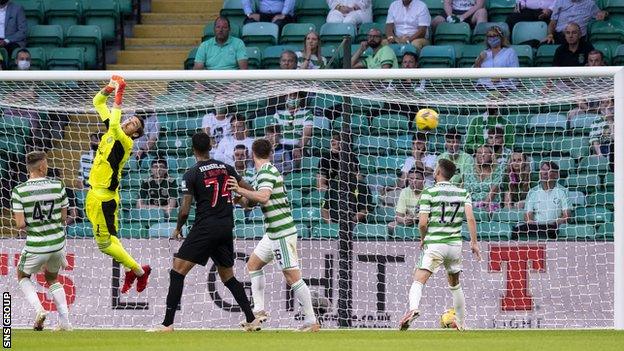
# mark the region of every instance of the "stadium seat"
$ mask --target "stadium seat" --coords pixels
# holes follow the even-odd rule
[[[395,212],[395,208],[393,207],[377,206],[372,213],[369,213],[367,217],[367,222],[370,223],[384,224],[395,220],[396,213]]]
[[[587,204],[586,197],[584,193],[579,191],[569,191],[568,196],[569,199],[571,203],[575,208],[580,207],[585,207]]]
[[[393,238],[395,239],[406,240],[419,240],[420,238],[420,234],[417,226],[396,226],[394,230],[394,233]]]
[[[511,239],[511,233],[512,225],[508,223],[495,222],[481,222],[477,223],[477,232],[478,240],[493,241],[507,241]]]
[[[312,226],[311,231],[311,238],[322,239],[339,239],[339,225],[336,223],[319,223]]]
[[[119,6],[119,11],[121,15],[126,16],[131,15],[133,12],[133,0],[118,0]]]
[[[316,26],[312,23],[288,23],[283,27],[280,39],[280,44],[288,44],[301,45],[304,43],[304,39],[307,34],[311,32],[316,31]]]
[[[8,116],[9,115],[1,117],[3,118],[0,121],[0,135],[12,134],[19,135],[29,135],[31,127],[30,120],[27,118]]]
[[[232,26],[235,25],[239,28],[243,26],[243,23],[246,17],[246,16],[243,10],[242,1],[240,0],[224,0],[222,10],[221,8],[220,15],[228,18]]]
[[[187,70],[192,70],[194,66],[195,57],[198,49],[198,47],[193,47],[189,52],[185,61],[184,62],[184,69]]]
[[[586,197],[588,207],[589,206],[603,206],[613,211],[614,209],[614,202],[615,200],[614,193],[609,191],[604,192],[597,192]]]
[[[613,51],[617,50],[617,46],[619,46],[618,42],[615,43],[611,42],[600,41],[602,42],[594,42],[592,43],[595,49],[601,51],[603,54],[606,65],[610,65],[612,60],[612,51]]]
[[[63,28],[59,25],[36,25],[29,29],[28,40],[28,44],[32,46],[36,46],[46,48],[61,47],[63,44]]]
[[[383,25],[386,21],[388,10],[393,0],[376,0],[372,2],[372,10],[374,22]]]
[[[586,194],[590,194],[595,192],[602,187],[602,183],[600,177],[595,174],[583,174],[581,175],[569,175],[565,182],[566,187],[571,191],[580,191]]]
[[[366,175],[366,182],[369,187],[373,189],[377,189],[390,186],[395,186],[397,181],[397,177],[396,173],[392,172],[393,173],[372,173]]]
[[[525,211],[520,209],[521,210],[503,208],[498,211],[492,213],[492,221],[496,222],[515,223],[524,222],[525,218]]]
[[[264,221],[264,215],[260,207],[254,207],[252,210],[247,213],[246,217],[246,221],[249,223],[263,223]]]
[[[137,223],[131,222],[133,223],[124,223],[120,225],[117,234],[120,239],[143,239],[149,238],[149,232],[146,226],[141,223]]]
[[[304,199],[303,192],[299,189],[292,189],[288,190],[288,199],[290,203],[292,208],[304,207],[303,203]]]
[[[319,157],[309,156],[304,156],[302,159],[301,165],[302,169],[314,169],[318,168],[320,160],[320,158]]]
[[[263,50],[262,57],[262,67],[266,69],[280,69],[280,57],[282,53],[287,50],[290,50],[294,52],[298,51],[298,47],[294,45],[279,45],[277,46],[271,46],[267,47]]]
[[[576,209],[575,214],[575,223],[580,224],[592,224],[609,222],[613,222],[613,212],[602,206],[598,206],[594,207],[588,207],[580,208]]]
[[[431,18],[433,18],[438,15],[444,15],[444,0],[423,0],[423,1],[427,6],[428,9],[431,16]]]
[[[378,240],[386,240],[388,236],[387,225],[385,224],[375,224],[361,223],[357,223],[354,233],[354,239],[357,240],[371,241]]]
[[[537,175],[539,180],[538,171],[542,161],[553,161],[559,166],[562,177],[570,173],[575,171],[577,169],[576,160],[573,158],[565,156],[558,156],[560,157],[550,156],[542,157],[534,154],[533,159],[533,169],[536,170],[533,174]]]
[[[396,171],[400,170],[402,166],[405,161],[405,157],[401,156],[377,156],[376,159],[376,163],[377,171],[385,172],[388,171]]]
[[[504,36],[509,39],[510,37],[510,31],[507,23],[503,22],[482,22],[477,24],[476,25],[473,31],[471,41],[474,44],[479,44],[483,45],[485,42],[485,35],[488,29],[494,26],[497,26],[502,29]]]
[[[325,191],[315,190],[311,190],[302,200],[304,208],[305,207],[316,207],[320,208],[325,198]]]
[[[176,223],[172,222],[163,222],[159,223],[152,224],[149,228],[148,233],[148,238],[170,238],[173,232],[176,228]],[[187,234],[186,228],[183,227],[183,234]]]
[[[136,188],[133,190],[128,190],[124,188],[124,190],[120,190],[120,194],[121,208],[124,209],[129,209],[135,207],[138,199],[139,199],[139,193],[135,190],[138,190]],[[138,178],[139,182],[143,179]]]
[[[372,122],[371,126],[375,129],[376,133],[380,135],[389,135],[400,134],[404,133],[409,130],[409,121],[407,116],[399,114],[383,114],[372,118],[371,122]]]
[[[66,47],[82,47],[85,51],[84,56],[86,69],[95,69],[99,67],[98,63],[104,61],[99,59],[103,49],[102,42],[103,44],[101,31],[98,26],[75,25],[68,28],[64,43]]]
[[[504,21],[508,15],[514,11],[516,4],[516,0],[488,0],[486,4],[486,8],[488,13],[488,18],[493,21]]]
[[[47,66],[49,70],[84,70],[85,61],[84,59],[85,49],[82,47],[69,47],[67,48],[55,48],[48,51],[47,58]]]
[[[91,223],[87,221],[83,222],[75,223],[72,225],[66,227],[66,234],[67,238],[73,239],[88,238],[93,238],[93,231]]]
[[[274,23],[264,22],[246,23],[242,28],[241,38],[242,38],[246,45],[258,47],[259,49],[263,49],[269,46],[277,45],[279,34],[279,27]]]
[[[527,45],[512,45],[511,47],[513,48],[516,53],[518,57],[520,67],[532,67],[533,65],[533,49],[531,46]]]
[[[370,125],[368,116],[364,115],[350,115],[350,128],[352,133],[359,135],[364,134],[369,135],[373,130]],[[334,130],[339,130],[343,128],[344,117],[340,117],[333,120],[332,126]]]
[[[419,60],[419,66],[422,68],[451,68],[455,66],[455,51],[453,46],[444,45],[442,46],[431,45],[423,47],[420,53]]]
[[[300,208],[293,208],[292,213],[294,221],[300,223],[312,224],[313,223],[320,223],[322,219],[321,218],[321,213],[320,208],[316,207],[302,207]]]
[[[460,43],[461,44],[466,44],[470,43],[471,32],[469,24],[464,22],[458,23],[451,23],[443,22],[438,25],[435,31],[434,38],[434,45],[443,45]]]
[[[596,114],[586,113],[588,114],[579,114],[573,117],[570,122],[572,131],[577,135],[589,135],[592,128],[592,124],[596,121],[602,118],[602,115]]]
[[[613,53],[613,65],[620,66],[624,65],[624,45],[619,45]]]
[[[358,157],[358,161],[359,167],[362,172],[372,173],[376,172],[377,168],[376,156],[370,155],[360,155],[356,157]]]
[[[609,21],[594,21],[589,24],[587,31],[587,35],[590,42],[605,41],[611,41],[620,42],[624,41],[624,29],[617,26],[620,22],[616,22],[616,25]]]
[[[275,122],[274,118],[271,114],[270,116],[259,116],[255,117],[252,121],[252,128],[256,135],[264,135],[264,130],[266,126],[273,125]]]
[[[320,38],[323,45],[330,44],[339,45],[342,41],[344,36],[351,36],[353,41],[356,37],[356,26],[352,24],[342,23],[326,23],[320,27]]]
[[[295,172],[287,174],[284,178],[284,182],[287,188],[290,189],[300,188],[307,187],[316,187],[316,173],[312,171],[304,171],[302,172]]]
[[[122,221],[130,223],[141,223],[145,225],[159,222],[165,215],[164,211],[160,209],[138,209],[130,209],[127,213],[122,211]]]
[[[326,19],[329,9],[326,0],[297,0],[295,8],[295,14],[297,17],[297,22],[302,23],[312,23],[318,28],[325,23]]]
[[[365,154],[383,155],[387,154],[388,150],[392,150],[392,139],[382,136],[358,136],[354,146],[358,153]]]
[[[598,226],[596,233],[598,239],[606,240],[609,241],[613,241],[614,237],[614,223],[610,222],[609,223],[605,223]]]
[[[535,66],[542,67],[548,67],[552,66],[553,61],[555,52],[559,45],[540,45],[537,50],[535,61]]]
[[[592,156],[585,157],[581,159],[578,168],[578,173],[589,173],[606,174],[609,170],[609,160],[607,157],[596,155],[590,155]]]
[[[86,25],[99,25],[102,35],[102,39],[106,41],[111,41],[115,40],[120,16],[119,17],[118,5],[117,1],[84,0],[83,1],[83,11]]]
[[[484,49],[485,51],[485,46],[482,44],[476,44],[472,45],[463,45],[461,51],[461,55],[457,59],[457,68],[469,68],[473,66],[477,58]]]
[[[191,152],[190,147],[190,138],[186,137],[179,137],[168,135],[167,136],[158,140],[157,145],[159,152],[163,152],[168,155],[189,156]]]
[[[234,234],[235,238],[240,239],[261,239],[265,233],[265,229],[263,224],[248,224],[244,225],[236,225],[234,228]]]
[[[547,24],[543,22],[518,22],[514,27],[512,31],[512,44],[517,45],[530,45],[534,47],[538,45],[545,38],[547,34]]]
[[[257,47],[246,47],[246,53],[247,51],[249,69],[257,69],[261,68],[262,57],[260,49]]]
[[[378,23],[372,22],[368,22],[370,23],[361,23],[357,31],[357,35],[355,39],[354,40],[354,44],[358,44],[362,42],[367,40],[367,35],[369,30],[375,28],[379,30],[383,33],[385,32],[385,29],[383,25]]]
[[[82,3],[75,0],[45,0],[44,7],[48,25],[61,25],[63,28],[65,34],[70,26],[79,24],[82,16]]]
[[[579,225],[565,224],[558,227],[558,232],[557,239],[565,241],[566,240],[576,241],[577,240],[596,240],[596,228],[592,225]]]
[[[403,57],[405,53],[410,52],[415,54],[418,55],[419,50],[411,44],[398,44],[394,43],[396,44],[392,44],[388,45],[394,50],[396,56],[399,63],[399,65],[402,61]]]
[[[563,154],[568,155],[574,158],[578,158],[589,155],[589,138],[583,137],[568,137],[564,138],[559,138],[552,143],[552,150],[555,150]]]
[[[41,0],[20,0],[19,3],[24,9],[29,29],[36,25],[43,24],[45,17],[43,1]]]
[[[215,36],[214,35],[214,21],[209,21],[204,27],[202,39],[202,43],[203,42],[210,39]],[[231,23],[230,26],[230,36],[236,37],[240,37],[240,27],[237,25]]]
[[[531,117],[529,123],[529,128],[535,132],[542,133],[564,132],[567,127],[567,117],[565,114],[557,113],[548,113],[546,114],[538,114]]]
[[[601,4],[600,8],[603,10],[608,11],[610,15],[615,14],[624,14],[624,0],[601,0]]]

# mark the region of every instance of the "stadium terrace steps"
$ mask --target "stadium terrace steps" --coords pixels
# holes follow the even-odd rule
[[[218,16],[219,12],[217,10],[205,13],[146,13],[142,14],[142,24],[181,24],[179,23],[204,25],[207,23],[214,20]]]
[[[181,67],[181,63],[185,60],[188,54],[188,50],[168,50],[165,52],[150,50],[126,50],[118,52],[118,63],[129,64],[159,64],[164,62],[169,64],[174,63],[178,63],[178,67]]]
[[[55,148],[48,152],[48,157],[50,166],[61,170],[63,174],[63,177],[66,187],[75,188],[80,188],[80,182],[77,178],[78,174],[77,173],[80,168],[80,156],[83,151],[80,149],[74,149],[70,150],[66,149]]]
[[[151,0],[151,8],[153,13],[210,13],[219,12],[223,4],[223,0]]]
[[[121,70],[178,70],[182,69],[182,65],[178,63],[174,64],[111,64],[107,65],[107,70],[116,70],[114,71]]]
[[[141,24],[134,27],[134,36],[142,38],[170,38],[174,39],[181,38],[202,38],[204,25],[200,24],[178,24],[174,25],[168,24],[157,24],[146,25]]]
[[[200,45],[201,40],[198,36],[193,38],[177,38],[173,40],[170,38],[130,38],[126,39],[126,50],[159,50],[166,49],[191,50],[189,48]]]
[[[93,129],[93,126],[99,124],[100,120],[99,116],[95,114],[90,114],[88,115],[70,115],[69,118],[71,122],[79,124],[83,128],[89,128]],[[85,132],[83,131],[81,130],[81,132]]]

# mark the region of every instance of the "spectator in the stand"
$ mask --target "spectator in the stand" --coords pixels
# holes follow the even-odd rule
[[[264,134],[265,132],[265,137],[271,144],[273,148],[272,160],[272,164],[277,168],[282,175],[292,172],[294,167],[292,152],[284,147],[284,146],[281,142],[282,137],[281,134],[281,125],[270,125],[265,127]]]
[[[306,109],[304,105],[305,99],[297,92],[289,93],[282,109],[281,109],[274,114],[274,123],[281,126],[282,136],[281,142],[288,150],[292,150],[292,154],[295,164],[299,164],[306,148],[310,142],[313,130],[313,115],[312,110]]]
[[[588,53],[587,62],[587,66],[604,66],[607,64],[604,60],[604,55],[601,51],[597,50],[593,50]]]
[[[304,38],[303,46],[303,50],[296,52],[298,64],[298,69],[315,69],[324,68],[327,64],[326,58],[322,56],[321,51],[320,43],[319,34],[311,30]]]
[[[555,0],[516,0],[516,5],[513,12],[507,16],[506,22],[510,31],[513,31],[515,24],[522,21],[531,22],[538,21],[549,22],[552,12],[551,7]]]
[[[477,24],[483,22],[487,22],[487,17],[488,15],[485,6],[486,0],[444,0],[444,9],[446,16],[446,18],[442,16],[436,16],[432,22],[432,26],[434,29],[441,23],[446,22],[451,23],[466,22],[473,27]]]
[[[603,156],[609,159],[611,171],[613,171],[614,153],[614,115],[613,100],[608,100],[608,102],[603,104],[603,106],[600,110],[601,114],[601,118],[595,120],[591,126],[590,136],[591,154]]]
[[[435,155],[427,152],[427,134],[421,132],[415,133],[412,138],[412,156],[407,156],[401,169],[401,175],[399,179],[398,185],[401,189],[406,186],[406,181],[409,171],[418,166],[419,161],[421,163],[424,169],[425,183],[426,186],[430,186],[434,184],[433,173],[437,159]]]
[[[553,59],[553,66],[559,67],[582,66],[586,66],[588,63],[588,57],[590,52],[594,51],[593,45],[585,40],[582,39],[579,25],[575,23],[569,23],[565,29],[565,42],[556,49]]]
[[[151,163],[151,174],[150,178],[143,180],[141,184],[139,196],[136,206],[140,209],[148,209],[152,208],[161,209],[169,216],[172,210],[177,207],[178,190],[177,181],[173,178],[169,177],[167,161],[163,159],[154,159]]]
[[[280,58],[279,65],[280,63],[280,69],[284,70],[288,70],[297,69],[297,58],[296,54],[292,51],[290,50],[286,50],[281,53]]]
[[[79,179],[81,180],[81,184],[85,187],[89,187],[88,179],[92,168],[94,159],[96,155],[94,154],[96,153],[103,134],[101,131],[96,133],[91,133],[89,137],[90,141],[89,145],[90,149],[88,152],[81,154],[80,161]]]
[[[260,0],[255,2],[259,6],[254,9],[254,0],[242,0],[243,10],[246,16],[247,16],[244,21],[245,24],[253,22],[272,22],[276,24],[281,28],[288,23],[295,22],[294,12],[296,1],[294,0]]]
[[[250,157],[249,152],[246,146],[241,144],[235,146],[233,155],[234,167],[236,171],[248,184],[252,184],[254,178],[255,172],[253,162]]]
[[[372,69],[385,68],[398,68],[398,62],[394,51],[388,45],[382,45],[382,35],[381,31],[375,28],[371,28],[368,32],[366,41],[362,41],[359,47],[353,55],[351,59],[351,64],[353,68],[368,68]],[[362,59],[360,58],[369,47],[373,50],[373,54]]]
[[[66,225],[71,225],[83,219],[83,215],[77,205],[75,193],[73,189],[69,186],[65,188],[69,204],[67,212]],[[63,181],[64,179],[62,170],[58,168],[50,167],[48,169],[47,177]]]
[[[568,24],[575,23],[579,26],[581,37],[585,37],[589,21],[593,18],[597,20],[603,20],[608,16],[608,12],[600,10],[597,5],[595,0],[555,0],[552,9],[551,19],[548,26],[548,36],[542,41],[548,44],[563,44],[566,42],[564,32]]]
[[[473,168],[474,161],[470,155],[462,150],[462,136],[458,131],[453,128],[447,130],[445,137],[445,152],[440,155],[438,159],[446,159],[452,161],[456,167],[456,174],[451,179],[451,183],[460,183],[461,181],[462,174]]]
[[[10,57],[14,49],[26,47],[28,31],[28,25],[23,7],[18,3],[12,1],[0,0],[0,47],[4,47],[8,53],[8,57]]]
[[[520,224],[514,227],[512,231],[512,240],[518,240],[520,235],[547,239],[556,239],[559,226],[567,223],[571,215],[572,206],[569,198],[568,189],[558,184],[559,174],[559,167],[554,161],[543,161],[540,167],[540,184],[530,190],[526,198],[525,207],[526,212],[525,217],[526,223]]]
[[[500,27],[494,26],[489,28],[486,32],[485,42],[487,49],[482,51],[475,61],[474,66],[476,68],[514,67],[519,67],[519,61],[516,51],[510,45],[509,41]],[[514,81],[510,79],[506,79],[480,78],[477,84],[488,89],[492,89],[515,90],[516,86]]]
[[[427,31],[431,23],[431,17],[427,5],[420,0],[396,0],[389,6],[385,28],[385,32],[387,43],[411,44],[420,49],[429,43],[426,37]]]
[[[356,25],[364,23],[368,23],[373,21],[372,10],[372,0],[327,0],[327,3],[330,10],[325,21],[328,23],[350,23]]]
[[[31,138],[25,138],[26,153],[35,150],[49,150],[52,146],[52,134],[50,128],[45,128],[38,111],[32,109],[17,107],[6,107],[2,110],[5,117],[10,117],[26,119],[29,121]],[[37,106],[39,96],[34,87],[24,85],[16,84],[13,91],[8,95],[8,100],[17,105],[26,106]]]
[[[152,111],[153,112],[138,112],[137,115],[143,118],[144,122],[144,135],[134,141],[133,149],[135,153],[135,157],[140,160],[147,156],[149,152],[153,151],[158,141],[160,132],[160,124],[158,121],[156,113]],[[136,100],[138,106],[153,106],[153,97],[151,93],[144,89],[137,91]]]
[[[359,162],[357,157],[354,152],[347,153],[347,158],[346,163],[347,169],[340,171],[340,162],[341,138],[339,133],[334,133],[330,141],[330,151],[327,157],[322,157],[319,166],[319,172],[317,176],[317,188],[322,191],[330,189],[335,193],[335,192],[339,191],[339,181],[343,179],[349,180],[354,174],[359,173]]]
[[[473,206],[490,212],[500,210],[500,201],[499,196],[502,179],[502,167],[498,167],[494,159],[494,154],[492,150],[489,146],[481,146],[476,150],[474,158],[474,165],[472,169],[466,170],[462,176],[464,188],[471,194],[473,202]]]
[[[388,230],[392,235],[396,226],[404,226],[411,227],[415,226],[418,221],[418,203],[421,193],[424,188],[424,169],[413,168],[409,173],[407,177],[407,187],[401,190],[398,201],[395,208],[395,219],[388,224]]]
[[[224,137],[219,143],[215,152],[214,158],[232,166],[234,165],[233,158],[234,149],[237,145],[241,144],[246,146],[249,151],[251,149],[254,139],[248,136],[248,132],[244,115],[236,114],[231,119],[231,127],[232,135],[228,137]]]
[[[503,195],[503,204],[506,209],[523,209],[525,201],[531,185],[531,165],[526,155],[519,152],[513,152],[510,157],[510,161],[507,166],[506,171],[503,177],[502,187]]]
[[[201,44],[198,49],[195,57],[195,61],[193,69],[200,70],[206,69],[211,70],[232,70],[239,69],[244,70],[248,69],[248,59],[245,44],[241,39],[234,37],[230,35],[230,23],[228,18],[219,16],[214,23],[214,30],[215,36]]]
[[[202,128],[204,132],[214,139],[214,143],[213,148],[216,149],[222,139],[232,136],[231,129],[231,120],[233,115],[229,113],[228,107],[223,104],[216,103],[214,112],[212,111],[203,116],[202,121]]]
[[[613,99],[602,100],[590,99],[582,100],[578,103],[577,107],[568,111],[567,117],[569,122],[577,116],[581,114],[602,114],[603,116],[609,114],[609,111],[613,111]]]
[[[417,68],[418,66],[418,61],[417,54],[409,51],[404,53],[401,63],[401,68]]]
[[[359,173],[354,175],[348,183],[349,192],[347,202],[350,211],[353,215],[348,220],[352,223],[366,222],[367,216],[373,209],[373,202],[371,193],[362,176]],[[326,193],[321,208],[321,216],[326,223],[337,223],[340,219],[340,209],[339,196],[336,190],[340,189],[329,189]]]
[[[19,49],[16,55],[15,62],[16,68],[19,70],[30,70],[31,64],[31,55],[29,50],[25,48],[21,48],[23,49]]]
[[[501,126],[494,126],[488,128],[488,133],[486,141],[486,145],[490,147],[494,154],[494,159],[497,163],[499,167],[505,167],[512,152],[511,148],[505,147],[505,129]]]
[[[504,143],[506,148],[512,148],[514,143],[515,135],[514,125],[509,122],[506,118],[502,116],[498,107],[494,106],[488,106],[486,111],[483,115],[474,117],[471,121],[468,128],[465,143],[465,151],[469,153],[475,152],[476,148],[486,143],[486,139],[488,135],[488,131],[490,127],[500,126],[504,128]]]

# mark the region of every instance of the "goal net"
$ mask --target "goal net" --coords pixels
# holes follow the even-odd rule
[[[79,328],[143,328],[163,320],[172,257],[181,242],[169,239],[177,218],[182,174],[195,163],[189,139],[197,131],[207,131],[213,138],[212,156],[234,166],[252,184],[255,177],[249,142],[266,136],[274,146],[274,162],[282,173],[298,231],[298,253],[303,276],[312,291],[314,305],[324,328],[394,328],[408,307],[408,292],[420,253],[417,215],[419,192],[432,184],[436,159],[447,158],[455,162],[459,171],[452,180],[471,191],[483,261],[476,261],[465,242],[461,283],[465,292],[468,328],[613,328],[616,309],[614,267],[622,252],[614,254],[615,183],[614,170],[614,70],[581,71],[576,77],[539,69],[526,71],[456,70],[451,78],[445,70],[282,72],[126,73],[128,83],[122,116],[146,116],[146,138],[135,141],[135,150],[125,166],[119,190],[121,202],[119,239],[136,260],[154,267],[149,286],[144,293],[119,293],[123,275],[117,263],[98,251],[84,208],[89,172],[100,135],[106,130],[92,107],[92,98],[106,82],[110,73],[70,77],[48,72],[42,76],[0,75],[0,152],[1,198],[0,283],[13,297],[13,326],[29,326],[34,314],[22,295],[15,278],[17,261],[25,240],[14,227],[10,207],[11,189],[26,179],[25,153],[37,149],[48,151],[50,176],[62,179],[70,192],[70,223],[67,227],[67,267],[60,272],[68,299],[72,324]],[[219,278],[211,261],[206,267],[197,266],[187,277],[176,326],[188,328],[236,328],[243,314]],[[265,267],[267,324],[271,328],[293,328],[302,322],[302,314],[280,271],[272,264]],[[245,262],[264,233],[262,210],[235,208],[235,273],[252,295]],[[445,273],[437,272],[425,286],[417,328],[439,328],[439,316],[453,305]],[[418,131],[413,116],[424,107],[439,112],[437,128]],[[54,306],[41,273],[35,277],[43,305],[53,312]],[[502,78],[479,78],[478,71]],[[470,238],[465,223],[461,235]],[[193,210],[187,228],[194,222]]]

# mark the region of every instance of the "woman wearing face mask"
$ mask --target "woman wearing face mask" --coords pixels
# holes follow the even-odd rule
[[[476,68],[513,67],[519,67],[519,62],[516,52],[510,46],[509,42],[499,26],[492,26],[486,33],[486,41],[487,49],[481,52],[475,61],[474,66]],[[480,78],[477,84],[488,89],[496,89],[500,88],[507,89],[515,89],[515,83],[510,79],[500,79]]]
[[[298,61],[298,69],[315,69],[324,68],[327,63],[325,58],[321,54],[321,50],[320,46],[319,35],[315,32],[311,30],[304,38],[303,51],[297,51],[296,53]]]

